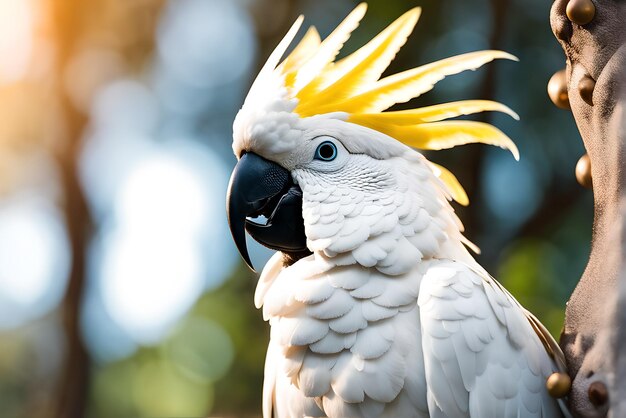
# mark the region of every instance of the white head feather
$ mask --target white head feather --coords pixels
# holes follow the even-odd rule
[[[245,152],[254,152],[285,167],[304,192],[304,215],[309,248],[339,261],[339,254],[347,251],[354,263],[356,243],[347,244],[345,238],[325,236],[332,232],[328,218],[324,227],[317,225],[317,211],[329,212],[327,205],[345,195],[347,189],[375,203],[387,186],[407,196],[417,208],[430,208],[428,214],[437,230],[427,244],[413,245],[420,253],[432,251],[453,234],[456,242],[466,242],[459,231],[463,228],[445,199],[453,198],[462,204],[468,204],[467,196],[454,176],[444,168],[431,163],[412,148],[440,149],[473,142],[492,144],[508,149],[518,158],[517,148],[507,136],[489,124],[463,120],[443,121],[457,116],[486,111],[502,111],[516,118],[516,114],[503,104],[484,100],[464,101],[401,111],[384,111],[394,104],[405,102],[432,89],[435,83],[447,76],[474,69],[497,58],[516,59],[509,54],[499,51],[481,51],[453,57],[382,78],[382,74],[410,34],[420,15],[420,8],[411,9],[356,52],[338,61],[334,58],[366,12],[366,4],[361,4],[322,42],[315,28],[310,28],[292,52],[279,64],[281,58],[295,37],[303,21],[301,15],[271,55],[259,74],[234,122],[233,151],[238,158]],[[340,167],[336,161],[331,175],[312,158],[320,138],[330,138],[346,154]],[[416,214],[406,210],[401,216],[395,212],[394,240],[398,242],[398,234],[409,238],[417,234],[412,223]],[[390,248],[378,263],[382,269],[392,270],[387,265],[396,259]],[[321,191],[322,200],[315,191],[320,187],[332,188],[338,195]],[[390,173],[394,173],[393,185],[379,180]],[[369,196],[366,189],[368,181],[378,189]],[[404,210],[399,203],[395,211]],[[370,265],[372,260],[361,260]]]

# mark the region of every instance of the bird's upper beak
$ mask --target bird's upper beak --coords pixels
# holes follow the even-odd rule
[[[293,183],[290,173],[286,169],[275,163],[265,159],[254,153],[246,153],[241,157],[232,174],[227,193],[227,212],[230,229],[236,245],[242,257],[250,268],[253,269],[246,245],[245,230],[257,241],[270,248],[288,253],[307,251],[302,214],[302,193],[299,187]],[[267,224],[261,224],[253,221],[249,218],[263,215],[267,220]]]

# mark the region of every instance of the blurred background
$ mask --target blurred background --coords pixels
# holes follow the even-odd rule
[[[0,417],[18,418],[258,416],[268,329],[251,301],[257,277],[244,267],[230,239],[225,216],[225,190],[235,159],[230,149],[232,121],[258,69],[300,12],[326,36],[357,3],[345,0],[0,0]],[[520,63],[498,62],[474,72],[448,78],[413,103],[424,105],[469,98],[496,99],[518,111],[522,122],[491,114],[483,116],[514,138],[523,156],[518,164],[503,150],[475,144],[428,155],[449,168],[459,177],[473,202],[466,209],[456,205],[470,238],[484,250],[478,259],[558,337],[562,325],[564,305],[586,263],[591,233],[592,195],[577,185],[573,168],[584,151],[571,114],[553,107],[545,91],[550,76],[564,66],[564,55],[550,32],[548,0],[371,0],[368,15],[343,52],[356,49],[410,7],[423,6],[422,21],[389,70],[397,71],[463,52],[492,48],[507,50],[520,58]],[[253,263],[260,267],[271,253],[251,243]]]

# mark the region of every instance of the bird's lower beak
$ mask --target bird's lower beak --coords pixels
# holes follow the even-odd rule
[[[302,193],[299,187],[293,183],[290,173],[284,168],[253,153],[245,153],[235,167],[231,177],[227,193],[227,212],[230,229],[236,245],[242,257],[250,268],[253,268],[246,246],[245,229],[257,241],[270,248],[288,253],[307,251],[302,214]],[[249,218],[263,216],[268,220],[265,224],[255,222]]]

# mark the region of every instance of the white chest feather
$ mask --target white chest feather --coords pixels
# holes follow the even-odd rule
[[[315,275],[318,264],[312,257],[284,270],[275,280],[264,297],[264,312],[271,325],[271,340],[266,367],[266,385],[275,386],[274,403],[277,417],[312,416],[427,416],[426,386],[420,334],[420,324],[417,302],[421,273],[416,270],[391,278],[373,269],[358,267],[338,267]],[[304,270],[310,271],[308,275],[302,275]]]

